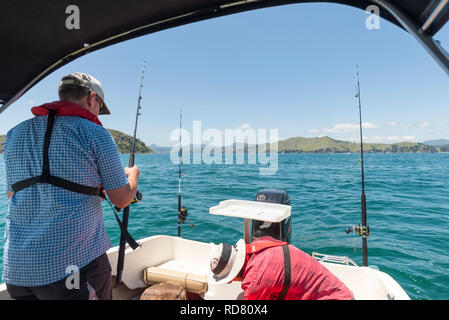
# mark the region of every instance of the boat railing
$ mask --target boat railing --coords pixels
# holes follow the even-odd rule
[[[321,254],[316,252],[312,252],[312,257],[316,259],[319,262],[326,262],[342,264],[347,265],[352,265],[358,267],[358,266],[353,260],[346,256],[337,256],[333,255]]]

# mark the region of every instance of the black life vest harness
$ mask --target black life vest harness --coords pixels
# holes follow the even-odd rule
[[[15,193],[39,183],[45,183],[78,193],[93,196],[99,196],[106,199],[102,188],[96,187],[92,187],[79,184],[73,182],[59,177],[53,176],[50,174],[49,151],[50,141],[56,114],[56,110],[52,109],[48,109],[49,113],[47,122],[47,126],[44,139],[43,154],[43,159],[42,174],[40,175],[17,182],[11,185],[11,189]],[[116,212],[114,211],[115,217],[124,236],[129,245],[135,250],[139,245],[132,237],[124,227]]]
[[[48,154],[50,143],[51,135],[54,123],[55,116],[56,114],[56,110],[49,109],[49,112],[47,124],[47,128],[45,134],[43,150],[43,160],[42,173],[41,175],[30,178],[14,183],[11,187],[14,193],[16,193],[24,189],[32,186],[38,183],[45,183],[53,185],[64,189],[83,194],[90,195],[99,196],[104,195],[100,188],[87,186],[75,183],[71,181],[54,176],[50,175],[49,152]]]

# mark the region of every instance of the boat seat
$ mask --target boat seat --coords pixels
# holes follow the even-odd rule
[[[198,294],[206,293],[208,287],[207,278],[205,275],[198,274],[185,272],[158,267],[148,267],[144,269],[143,280],[146,285],[157,283],[168,282],[173,282],[178,284],[182,286],[187,291]]]

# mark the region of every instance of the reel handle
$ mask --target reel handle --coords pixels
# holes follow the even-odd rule
[[[345,229],[346,234],[350,234],[348,233],[353,232],[361,236],[369,236],[370,232],[369,226],[364,227],[359,225],[356,226],[348,227],[345,228]]]

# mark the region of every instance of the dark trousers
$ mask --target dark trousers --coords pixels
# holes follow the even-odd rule
[[[91,261],[88,265],[79,270],[79,288],[68,289],[66,283],[67,278],[42,286],[26,287],[17,286],[6,284],[8,292],[13,299],[20,300],[86,300],[91,299],[108,300],[112,300],[112,289],[111,268],[106,253]]]

